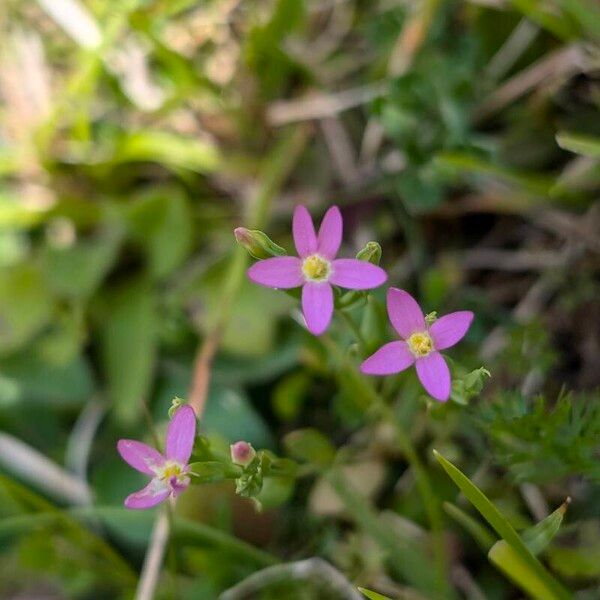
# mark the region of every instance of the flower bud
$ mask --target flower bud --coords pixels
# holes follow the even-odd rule
[[[230,446],[231,459],[234,464],[244,467],[250,465],[256,456],[256,452],[252,446],[252,445],[244,441],[239,441]]]
[[[281,247],[276,244],[263,232],[259,230],[249,230],[243,227],[239,227],[234,230],[234,234],[237,242],[246,249],[251,256],[257,259],[263,259],[275,256],[282,256],[286,255],[286,251]]]
[[[375,265],[379,265],[382,253],[382,250],[380,244],[374,241],[370,241],[357,253],[356,258],[363,261],[369,262]]]
[[[185,404],[185,401],[178,397],[174,397],[176,398],[173,398],[171,406],[168,410],[168,415],[170,419],[173,418],[173,417],[175,413],[179,408]]]
[[[429,326],[433,324],[437,319],[437,311],[433,311],[429,313],[425,316],[425,318],[426,324]]]

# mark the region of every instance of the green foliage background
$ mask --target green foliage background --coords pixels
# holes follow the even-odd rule
[[[600,309],[599,298],[600,210],[600,8],[591,0],[245,0],[147,0],[70,2],[5,0],[0,12],[0,597],[132,598],[155,515],[121,510],[123,498],[143,482],[116,455],[117,438],[150,439],[149,420],[162,432],[172,398],[189,394],[198,348],[211,332],[222,331],[201,430],[221,453],[236,439],[307,462],[297,482],[272,480],[262,491],[263,513],[235,494],[231,481],[192,488],[178,506],[173,546],[156,597],[214,598],[261,567],[316,556],[329,560],[352,583],[400,598],[435,598],[428,517],[407,447],[390,436],[391,422],[403,423],[437,496],[476,517],[430,452],[434,447],[472,478],[517,530],[530,526],[572,497],[565,521],[540,559],[577,599],[600,599]],[[456,383],[452,400],[443,407],[426,398],[412,374],[375,383],[390,411],[375,415],[356,364],[388,338],[382,290],[349,313],[359,324],[365,347],[359,348],[339,317],[325,342],[313,338],[301,327],[295,298],[250,284],[241,274],[248,263],[231,233],[237,225],[262,229],[291,252],[290,218],[295,204],[306,203],[316,220],[335,202],[345,215],[345,255],[352,256],[369,240],[379,241],[390,284],[413,292],[427,311],[474,310],[477,318],[465,341],[451,353]],[[448,577],[444,598],[520,598],[518,588],[491,564],[461,522],[444,514],[443,537]],[[329,593],[318,580],[288,589],[284,580],[256,597],[327,598]],[[335,453],[343,471],[356,488],[343,504],[344,483],[322,470]],[[290,444],[290,432],[310,428],[323,433],[307,447]],[[483,365],[493,376],[468,379],[464,375]]]

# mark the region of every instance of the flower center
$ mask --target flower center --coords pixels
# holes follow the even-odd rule
[[[331,271],[331,267],[329,261],[316,254],[314,254],[304,259],[302,266],[302,271],[306,279],[313,281],[324,281],[328,279]]]
[[[167,463],[159,470],[157,474],[159,478],[165,481],[170,481],[172,477],[178,478],[184,474],[183,469],[181,465],[173,462],[174,463]]]
[[[432,340],[428,332],[415,332],[408,338],[407,342],[410,350],[417,357],[422,357],[426,356],[434,349]]]

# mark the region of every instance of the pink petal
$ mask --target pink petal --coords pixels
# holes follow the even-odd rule
[[[390,320],[393,326],[400,335],[402,337],[406,339],[413,333],[417,331],[426,331],[426,325],[423,313],[420,307],[414,298],[406,291],[395,288],[389,288],[387,296],[387,307]]]
[[[122,439],[118,441],[117,448],[122,458],[133,468],[143,473],[151,475],[155,475],[155,469],[163,465],[165,461],[164,457],[155,449],[141,442],[127,439]]]
[[[169,496],[171,492],[170,488],[160,481],[153,479],[149,484],[137,492],[130,495],[126,498],[124,503],[127,508],[134,509],[144,509],[152,507],[163,501]]]
[[[300,205],[295,208],[293,218],[293,236],[295,245],[299,256],[303,258],[317,252],[317,239],[312,219],[308,211],[305,207]]]
[[[342,241],[343,223],[341,214],[337,206],[332,206],[326,213],[321,223],[318,235],[318,253],[330,260],[334,259],[338,251]]]
[[[170,484],[172,492],[174,497],[176,497],[184,491],[186,490],[190,483],[190,479],[191,478],[187,477],[180,481],[177,477],[172,477],[170,480]]]
[[[372,289],[380,286],[387,280],[387,274],[383,269],[371,263],[355,259],[337,259],[332,262],[332,273],[329,279],[330,283],[345,288],[357,290]]]
[[[430,327],[429,331],[434,343],[434,347],[438,350],[442,350],[454,345],[464,337],[468,330],[475,315],[470,311],[458,311],[443,316],[436,320]]]
[[[167,459],[176,461],[182,465],[187,465],[192,452],[196,430],[196,414],[190,405],[184,405],[178,409],[169,424],[166,441],[166,455]]]
[[[433,352],[428,355],[416,360],[416,369],[418,376],[426,391],[434,398],[443,402],[447,401],[450,395],[451,387],[451,381],[449,369],[444,359],[440,353]]]
[[[415,360],[414,356],[410,351],[405,341],[395,341],[384,345],[377,351],[363,362],[360,368],[363,373],[373,375],[390,375],[404,370],[413,364]]]
[[[303,264],[299,258],[286,256],[284,257],[275,257],[262,260],[251,266],[248,270],[248,276],[255,283],[268,287],[285,289],[299,287],[304,281],[301,269]]]
[[[307,327],[310,332],[318,336],[325,332],[329,325],[333,314],[333,291],[329,283],[318,283],[308,282],[303,286],[302,297],[302,308]]]

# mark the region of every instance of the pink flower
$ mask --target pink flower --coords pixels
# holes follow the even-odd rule
[[[419,378],[426,391],[435,399],[444,402],[449,398],[451,389],[451,378],[447,364],[439,351],[451,347],[463,338],[470,326],[475,314],[469,311],[457,311],[441,317],[428,327],[423,313],[415,299],[406,291],[390,287],[387,297],[387,305],[390,321],[402,339],[386,344],[361,364],[362,373],[374,375],[388,375],[403,371],[414,363]]]
[[[153,448],[141,442],[125,439],[119,440],[117,447],[120,454],[125,461],[135,469],[153,477],[147,486],[127,497],[124,503],[127,508],[138,509],[150,508],[163,501],[171,495],[175,497],[189,486],[190,480],[187,474],[189,470],[188,462],[191,455],[195,437],[196,427],[196,419],[194,411],[189,405],[185,405],[177,410],[170,423],[167,431],[165,456]]]
[[[248,271],[248,276],[253,282],[267,287],[287,289],[302,286],[302,309],[307,327],[313,335],[321,335],[328,328],[333,314],[334,302],[332,285],[355,290],[364,290],[378,287],[386,281],[387,275],[383,269],[368,262],[355,259],[335,259],[341,243],[343,226],[341,213],[336,206],[331,207],[325,215],[317,235],[311,218],[305,206],[296,206],[293,218],[293,233],[294,241],[299,257],[287,256],[269,258],[255,263]]]

